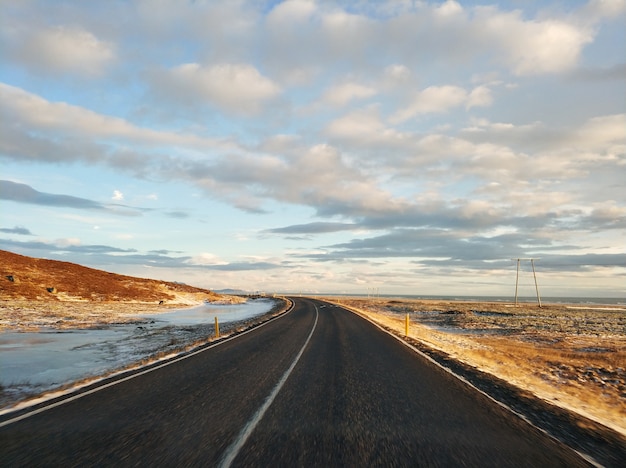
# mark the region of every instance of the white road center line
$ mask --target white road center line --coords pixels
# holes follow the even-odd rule
[[[226,450],[219,467],[224,468],[230,467],[232,463],[249,437],[263,417],[267,410],[271,405],[300,359],[314,332],[318,322],[319,312],[317,306],[315,306],[316,314],[315,321],[311,330],[304,344],[292,363],[283,375],[262,405],[243,428],[236,439]]]

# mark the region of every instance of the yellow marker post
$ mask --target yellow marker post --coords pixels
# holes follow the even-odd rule
[[[219,325],[218,321],[218,317],[216,315],[215,320],[215,337],[218,338],[220,337]]]
[[[407,312],[405,320],[405,336],[409,337],[409,315]]]

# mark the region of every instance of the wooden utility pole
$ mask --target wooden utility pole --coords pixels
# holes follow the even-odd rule
[[[542,307],[541,300],[539,292],[538,286],[535,269],[534,264],[534,259],[532,258],[530,259],[533,273],[536,291],[537,296],[538,304],[540,308]]]
[[[526,260],[530,261],[533,273],[534,281],[536,292],[538,304],[540,308],[542,307],[541,300],[539,292],[538,285],[535,268],[534,264],[534,260],[537,260],[537,258],[514,258],[517,262],[516,276],[515,295],[515,306],[519,305],[518,304],[518,288],[519,278],[520,260]]]
[[[517,266],[516,275],[515,294],[515,306],[519,305],[518,304],[518,286],[519,278],[520,258],[517,258]]]

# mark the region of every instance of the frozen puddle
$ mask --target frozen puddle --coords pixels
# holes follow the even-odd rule
[[[220,324],[236,321],[246,320],[265,313],[271,309],[275,302],[270,299],[257,299],[241,304],[205,304],[195,307],[163,313],[156,315],[144,315],[140,316],[160,322],[165,322],[171,325],[179,326],[205,324],[213,324],[216,316]]]
[[[86,330],[49,330],[38,332],[0,332],[0,407],[13,403],[26,396],[35,395],[74,381],[105,374],[151,357],[158,353],[171,351],[213,335],[215,316],[221,324],[251,319],[269,312],[276,303],[271,299],[256,299],[241,304],[225,305],[205,304],[195,307],[157,314],[137,316],[141,323],[115,325]]]

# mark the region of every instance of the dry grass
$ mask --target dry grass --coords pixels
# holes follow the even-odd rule
[[[49,302],[61,301],[78,302],[82,301],[99,302],[130,302],[153,303],[176,301],[181,295],[201,296],[213,300],[219,299],[219,295],[207,290],[178,283],[120,275],[67,262],[33,258],[20,255],[0,249],[0,297],[4,300],[29,300]]]
[[[340,303],[351,307],[371,319],[403,335],[405,331],[405,317],[408,312],[411,322],[409,336],[456,359],[505,380],[546,400],[594,419],[626,435],[626,311],[616,308],[612,310],[573,309],[563,305],[549,305],[542,308],[526,304],[516,308],[500,303],[467,303],[443,301],[415,301],[401,300],[389,301],[341,298]]]
[[[0,330],[36,331],[40,328],[91,328],[103,325],[135,321],[138,314],[155,314],[169,309],[201,304],[204,300],[226,303],[244,300],[231,296],[223,296],[208,290],[177,283],[119,275],[66,262],[27,257],[6,251],[0,250]]]

